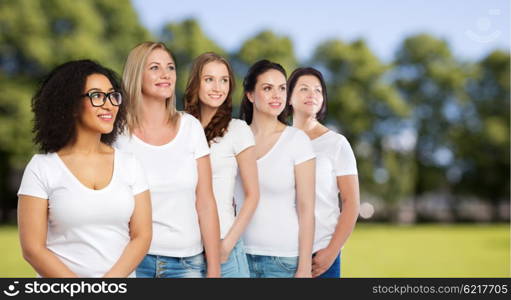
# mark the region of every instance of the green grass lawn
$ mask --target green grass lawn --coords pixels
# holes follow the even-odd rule
[[[15,226],[4,226],[0,226],[0,277],[34,277],[35,273],[29,264],[22,257],[18,235],[17,230]]]
[[[510,277],[510,225],[438,225],[401,226],[374,224],[359,224],[343,250],[342,259],[342,277]],[[16,228],[12,226],[0,226],[0,277],[35,277],[34,270],[22,259]]]
[[[342,276],[347,277],[510,277],[510,224],[496,225],[431,225],[407,226],[359,224],[343,250],[342,261]]]

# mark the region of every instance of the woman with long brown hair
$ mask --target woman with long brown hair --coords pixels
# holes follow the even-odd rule
[[[211,51],[197,57],[193,64],[184,97],[185,111],[197,118],[201,123],[210,147],[210,152],[212,168],[213,187],[219,215],[221,232],[221,260],[222,277],[250,277],[249,269],[243,244],[240,238],[251,218],[257,206],[259,195],[256,163],[254,149],[254,140],[251,130],[245,122],[231,117],[232,109],[232,97],[235,81],[233,73],[227,60]],[[243,182],[245,201],[237,216],[233,205],[234,188],[237,172]]]

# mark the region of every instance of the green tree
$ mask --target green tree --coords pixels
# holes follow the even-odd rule
[[[279,36],[269,30],[265,30],[250,38],[243,42],[239,50],[235,56],[240,63],[245,65],[239,69],[243,73],[245,73],[249,66],[262,59],[267,59],[281,64],[289,75],[298,63],[294,53],[294,49],[293,44],[290,38],[283,36]]]
[[[10,76],[28,76],[32,78],[45,74],[56,65],[68,60],[84,58],[92,58],[120,72],[126,55],[135,44],[151,38],[149,34],[138,22],[136,14],[128,0],[119,1],[91,0],[93,1],[39,0],[22,0],[20,1],[1,1],[0,6],[0,17],[2,30],[0,34],[0,58],[2,62],[2,72]]]
[[[438,39],[425,33],[406,38],[397,52],[395,63],[395,83],[400,92],[414,110],[410,119],[416,133],[417,141],[414,151],[414,157],[417,175],[414,194],[418,196],[428,191],[441,191],[447,193],[452,193],[450,180],[453,179],[448,176],[448,170],[454,161],[453,143],[448,134],[448,128],[458,122],[457,115],[460,108],[468,99],[464,87],[470,75],[470,68],[456,60],[453,56],[446,41]]]
[[[191,64],[196,57],[205,52],[214,52],[225,57],[225,51],[213,41],[207,37],[201,28],[199,23],[194,19],[187,19],[179,23],[172,23],[165,25],[162,31],[161,36],[162,41],[167,44],[177,62],[177,79],[176,92],[178,100],[177,103],[179,108],[183,108],[182,98],[190,72]]]
[[[328,86],[329,99],[328,106],[328,121],[334,123],[348,139],[354,147],[358,165],[362,191],[382,198],[394,209],[402,199],[410,196],[413,180],[415,173],[411,163],[410,150],[405,147],[400,147],[396,142],[402,133],[404,119],[408,114],[409,108],[397,91],[388,81],[387,76],[390,66],[383,63],[372,53],[363,40],[354,41],[350,44],[337,40],[327,40],[316,48],[313,61],[320,69],[324,70]]]
[[[495,50],[477,64],[477,75],[468,83],[466,88],[471,100],[463,109],[460,114],[460,121],[448,131],[455,144],[455,150],[456,162],[450,171],[456,178],[454,186],[455,192],[464,195],[475,195],[494,204],[500,201],[508,201],[510,191],[509,174],[510,166],[509,162],[510,154],[510,109],[509,105],[510,93],[510,57],[509,52]],[[493,218],[497,220],[497,209]]]

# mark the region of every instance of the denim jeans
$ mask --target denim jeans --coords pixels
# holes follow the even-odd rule
[[[231,252],[227,261],[221,264],[221,278],[246,278],[250,277],[250,273],[247,259],[243,243],[240,239],[234,247]]]
[[[172,257],[152,255],[147,254],[137,268],[136,273],[136,278],[201,278],[205,277],[205,271],[206,267],[203,253],[188,257]]]
[[[317,277],[320,278],[340,278],[341,276],[341,265],[340,254],[339,254],[334,261],[332,265],[331,265],[329,269],[319,276]]]
[[[294,277],[297,269],[298,261],[298,257],[287,257],[271,256],[257,255],[247,254],[247,258],[250,272],[250,278],[290,278]]]

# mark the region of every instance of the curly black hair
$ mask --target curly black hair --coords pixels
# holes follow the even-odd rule
[[[115,72],[91,60],[77,60],[68,62],[56,67],[42,80],[38,89],[32,100],[32,110],[34,114],[34,126],[33,131],[35,134],[34,143],[39,145],[39,150],[44,153],[57,152],[65,146],[75,141],[76,137],[76,123],[82,109],[81,100],[88,75],[101,74],[107,77],[115,90],[120,92],[124,95],[118,76]],[[111,133],[101,135],[101,142],[110,145],[114,142],[118,134],[122,133],[126,123],[126,102],[120,105]]]

